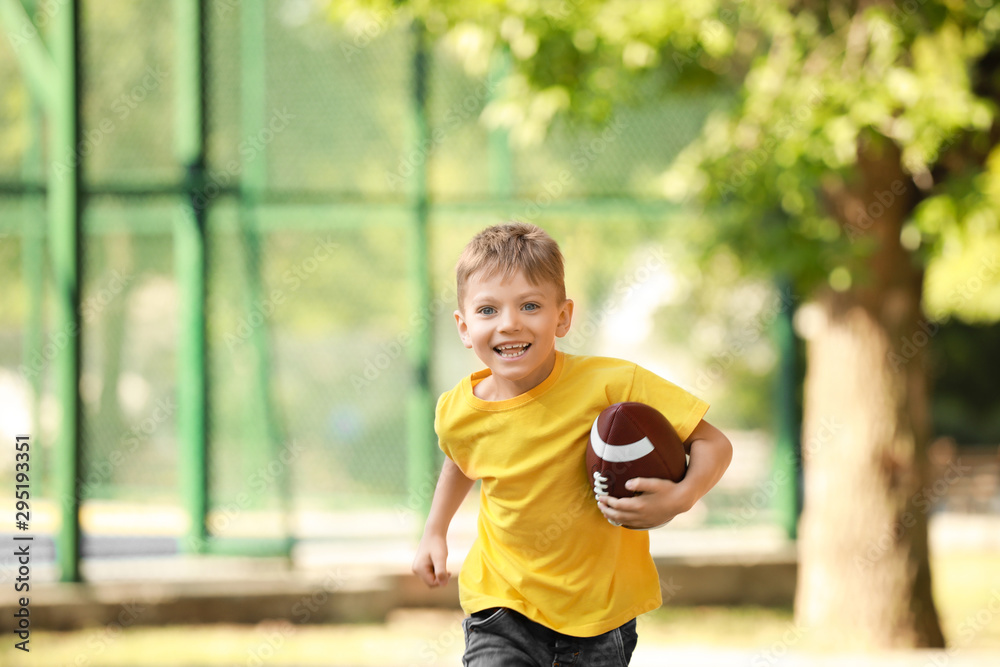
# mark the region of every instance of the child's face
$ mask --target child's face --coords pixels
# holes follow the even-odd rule
[[[506,280],[499,276],[485,277],[477,273],[467,280],[463,308],[454,312],[460,336],[467,348],[473,349],[477,356],[492,372],[496,389],[506,397],[513,397],[531,389],[547,378],[555,363],[555,338],[565,336],[569,329],[572,317],[573,303],[569,298],[560,304],[556,286],[548,283],[534,285],[519,271]],[[517,346],[500,351],[500,346]]]

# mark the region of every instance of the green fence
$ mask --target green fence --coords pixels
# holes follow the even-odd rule
[[[464,242],[481,227],[513,216],[545,225],[565,247],[579,302],[596,310],[623,276],[623,261],[644,244],[669,244],[675,212],[658,199],[658,176],[698,130],[717,98],[658,95],[612,114],[603,125],[557,120],[542,143],[524,147],[479,122],[483,109],[504,83],[502,56],[487,77],[469,76],[449,45],[377,16],[364,25],[334,26],[312,3],[130,0],[80,3],[78,54],[80,81],[79,134],[75,152],[57,154],[48,138],[52,123],[22,73],[24,37],[8,20],[0,51],[0,368],[32,416],[27,426],[36,436],[36,494],[58,496],[52,464],[60,435],[60,407],[54,376],[67,343],[55,320],[60,292],[50,253],[55,234],[46,213],[60,166],[81,168],[80,497],[189,507],[191,464],[179,415],[191,387],[183,378],[190,366],[185,319],[193,311],[179,234],[192,210],[205,211],[208,481],[210,507],[328,509],[423,504],[437,464],[426,408],[473,363],[454,341],[452,267]],[[197,102],[204,113],[204,171],[191,174],[178,148]],[[194,87],[180,56],[192,38],[184,15],[201,8],[204,88]],[[74,2],[37,10],[36,21],[46,35]],[[589,352],[593,341],[583,335],[573,351]]]

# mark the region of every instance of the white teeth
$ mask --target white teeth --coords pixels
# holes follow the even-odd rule
[[[498,351],[502,357],[509,358],[521,356],[530,344],[525,343],[523,344],[511,344],[495,347],[494,349]],[[516,350],[516,352],[509,354],[504,353],[504,350]]]

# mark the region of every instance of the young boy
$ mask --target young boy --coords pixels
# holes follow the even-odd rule
[[[463,664],[474,667],[569,664],[578,665],[628,665],[636,643],[635,617],[661,605],[659,579],[649,551],[648,533],[640,529],[661,525],[689,508],[718,482],[732,458],[731,444],[721,432],[702,419],[709,405],[669,382],[627,361],[566,354],[555,349],[555,338],[566,336],[571,324],[574,303],[565,296],[563,258],[555,241],[535,225],[512,223],[486,228],[467,245],[457,265],[458,310],[454,314],[462,342],[487,366],[439,397],[434,424],[446,457],[412,569],[430,587],[448,583],[446,534],[451,520],[476,479],[482,480],[478,536],[461,569],[459,584],[462,607],[470,616],[463,622],[466,644]],[[640,401],[661,410],[675,428],[690,453],[689,470],[681,483],[639,477],[627,483],[642,496],[620,499],[602,495],[596,503],[584,460],[591,424],[602,409],[621,401]]]

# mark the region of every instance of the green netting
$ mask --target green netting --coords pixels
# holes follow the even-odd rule
[[[0,179],[12,182],[19,182],[24,176],[25,153],[29,142],[29,125],[32,121],[31,108],[31,100],[21,74],[12,43],[6,39],[0,39],[0,91],[3,91],[0,100]]]
[[[210,171],[242,172],[251,163],[265,161],[269,192],[317,192],[366,198],[396,195],[386,182],[383,166],[396,160],[407,143],[410,95],[410,50],[406,32],[396,32],[346,56],[341,47],[351,38],[316,15],[304,23],[282,11],[281,3],[267,3],[266,31],[261,41],[243,46],[240,41],[240,7],[233,7],[222,20],[210,20],[208,56],[210,106],[208,111]],[[265,87],[263,109],[242,109],[240,103],[241,88],[254,85]],[[267,53],[263,71],[246,71],[242,66],[242,48]],[[241,127],[242,114],[257,114],[261,122],[254,127]]]
[[[637,107],[620,109],[602,126],[558,120],[540,146],[501,149],[479,118],[491,92],[485,80],[468,74],[449,48],[433,43],[427,72],[429,143],[413,145],[413,36],[409,29],[378,25],[373,38],[359,39],[358,27],[333,27],[312,3],[266,3],[265,33],[244,43],[241,2],[207,3],[205,107],[208,189],[209,481],[213,508],[392,506],[408,495],[406,402],[416,382],[408,341],[427,326],[434,331],[433,393],[441,392],[479,363],[456,343],[452,269],[468,236],[503,217],[517,216],[546,224],[564,246],[582,312],[600,307],[636,245],[670,235],[664,212],[643,213],[633,203],[658,196],[657,177],[696,132],[714,101],[703,97],[652,98]],[[83,254],[83,498],[180,505],[177,417],[180,288],[175,269],[174,227],[182,212],[182,170],[173,151],[178,89],[174,4],[155,0],[82,4],[83,137],[77,153],[48,159],[81,161],[85,178]],[[42,252],[40,347],[51,341],[52,278],[46,245],[28,242],[29,230],[45,228],[44,197],[32,184],[43,183],[41,121],[32,116],[30,98],[10,44],[0,39],[0,293],[0,367],[26,397],[32,392],[17,370],[32,355],[26,344],[33,293],[25,267],[29,252]],[[418,303],[410,278],[413,229],[408,177],[425,162],[429,171],[432,303]],[[42,469],[58,418],[52,410],[51,368],[40,364]],[[617,203],[568,211],[550,203],[613,197]],[[496,206],[498,185],[506,179],[511,187],[509,202]],[[288,461],[289,487],[282,486],[277,461]],[[592,351],[591,337],[573,351]]]
[[[110,6],[106,3],[81,2],[82,116],[83,133],[76,156],[53,156],[57,161],[82,160],[84,179],[91,186],[144,186],[174,182],[180,173],[172,149],[175,90],[177,79],[174,51],[173,5],[155,0],[135,0]]]
[[[589,197],[622,195],[644,197],[659,197],[662,191],[657,180],[683,147],[696,137],[713,100],[704,96],[688,99],[679,96],[667,100],[654,98],[637,108],[621,108],[604,124],[596,125],[556,121],[548,134],[548,140],[540,146],[515,152],[516,193],[524,197],[539,199],[546,194],[558,196]]]
[[[238,223],[241,213],[236,206],[220,206],[213,218],[210,299],[211,392],[214,497],[233,498],[268,475],[263,474],[276,459],[275,449],[268,449],[266,416],[269,410],[280,431],[280,446],[295,454],[293,479],[300,501],[325,506],[351,499],[367,501],[397,497],[405,488],[405,415],[401,409],[412,385],[410,364],[400,348],[388,364],[381,358],[383,347],[405,330],[409,308],[406,296],[406,230],[396,225],[248,234]],[[367,362],[378,365],[378,377],[364,386],[351,382],[351,376],[363,372]],[[259,385],[261,363],[271,383],[271,409]],[[265,339],[267,348],[262,356],[256,336]],[[268,483],[274,493],[265,494],[275,501],[277,488]]]
[[[137,201],[133,198],[103,196],[92,199],[87,218],[118,229],[85,235],[83,258],[81,393],[84,405],[81,474],[83,482],[83,498],[107,498],[136,500],[156,504],[178,502],[176,410],[177,383],[176,366],[178,296],[172,261],[172,236],[168,233],[137,233],[126,230],[148,215],[151,202]]]
[[[36,450],[40,455],[32,461],[34,493],[46,489],[51,481],[51,471],[44,461],[56,426],[52,418],[37,420],[44,398],[51,390],[49,367],[65,338],[56,336],[50,327],[45,326],[48,302],[44,284],[37,284],[37,293],[29,289],[27,278],[31,275],[45,275],[49,268],[44,248],[44,239],[39,235],[44,229],[44,198],[40,195],[6,196],[0,193],[0,322],[0,432],[10,434],[30,432],[37,435]],[[0,470],[0,480],[13,474],[13,465],[5,465]],[[38,305],[34,327],[32,320],[32,303]],[[37,345],[29,345],[29,338],[37,335]]]

